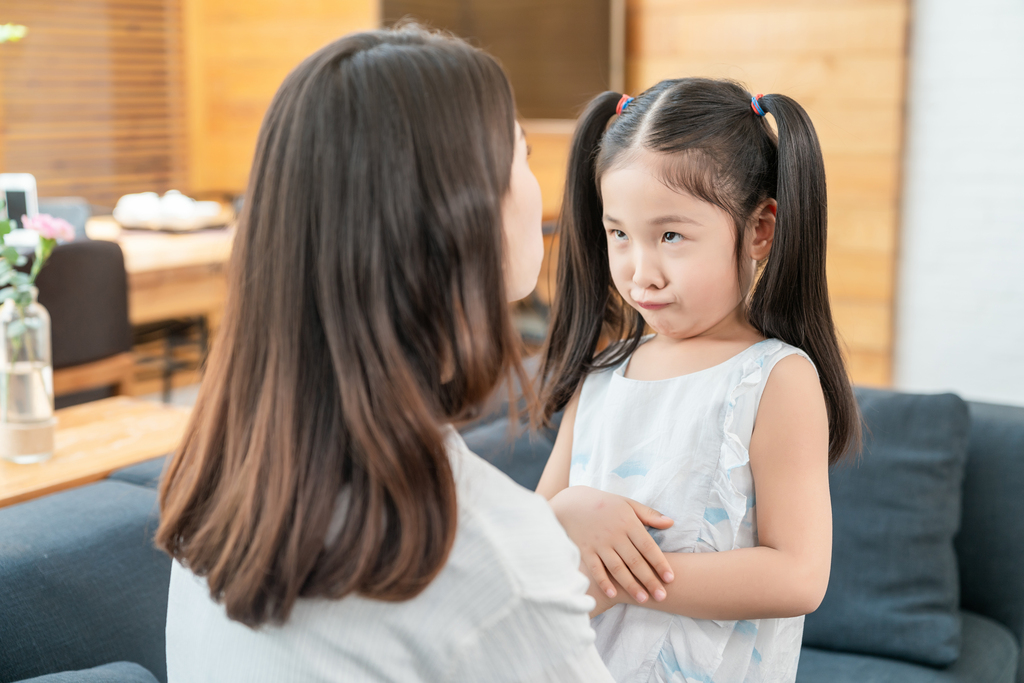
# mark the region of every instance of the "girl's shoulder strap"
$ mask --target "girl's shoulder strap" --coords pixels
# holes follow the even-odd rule
[[[807,353],[798,347],[774,338],[769,338],[752,347],[757,351],[752,359],[758,368],[758,382],[755,394],[755,405],[759,405],[760,399],[772,370],[778,362],[787,357],[797,355],[807,360],[814,367],[816,374],[818,370],[813,361]]]
[[[798,347],[775,338],[768,338],[751,348],[757,348],[758,353],[756,357],[758,363],[761,367],[769,369],[782,359],[791,355],[798,355],[804,358],[814,366],[813,361],[805,351]]]

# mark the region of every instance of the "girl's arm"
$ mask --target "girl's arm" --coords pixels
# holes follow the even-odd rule
[[[659,576],[667,583],[673,580],[671,569],[664,555],[645,527],[668,528],[674,522],[656,511],[630,499],[583,486],[568,487],[573,433],[580,392],[578,388],[565,409],[553,449],[536,490],[547,499],[569,536],[580,549],[582,568],[594,582],[610,597],[622,592],[616,589],[616,582],[641,603],[648,599],[643,586],[658,600],[664,600],[667,592]],[[615,583],[608,575],[610,571]]]
[[[549,501],[558,493],[568,487],[572,448],[573,431],[581,388],[577,388],[564,410],[563,416],[554,445],[537,487],[536,491]]]
[[[710,553],[670,553],[666,555],[679,584],[667,600],[643,606],[700,619],[751,619],[799,616],[816,610],[826,591],[830,570],[832,536],[831,509],[828,481],[828,422],[822,391],[813,367],[800,356],[789,356],[774,366],[764,390],[750,444],[750,462],[757,498],[758,547]],[[602,599],[597,590],[590,591],[600,601],[595,614],[619,602],[638,604],[622,591],[614,598]]]

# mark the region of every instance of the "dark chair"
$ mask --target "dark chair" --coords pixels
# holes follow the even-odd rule
[[[40,214],[48,214],[54,217],[66,220],[73,226],[75,233],[75,241],[82,241],[88,239],[85,228],[87,222],[92,215],[91,205],[86,199],[79,197],[59,197],[45,198],[39,197],[38,202],[38,209]]]
[[[128,391],[134,369],[130,326],[128,316],[127,281],[121,249],[116,243],[103,241],[84,241],[58,245],[36,280],[40,303],[47,308],[51,318],[52,355],[56,406],[61,407]]]

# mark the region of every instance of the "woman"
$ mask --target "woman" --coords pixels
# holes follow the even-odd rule
[[[502,379],[524,378],[506,304],[534,289],[542,254],[539,187],[529,168],[509,85],[495,60],[455,39],[410,28],[350,35],[320,50],[287,76],[263,123],[233,257],[228,305],[191,424],[162,482],[159,542],[174,558],[167,621],[168,677],[172,681],[611,681],[593,645],[586,580],[578,571],[579,555],[542,499],[525,491],[469,451],[449,423],[465,420]]]

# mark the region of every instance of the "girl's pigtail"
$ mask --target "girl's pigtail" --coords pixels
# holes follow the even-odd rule
[[[778,182],[775,197],[778,204],[776,225],[772,248],[752,296],[749,312],[749,320],[763,335],[780,339],[805,351],[816,365],[827,406],[829,425],[829,463],[833,464],[858,447],[861,435],[859,414],[838,342],[831,313],[826,278],[826,252],[827,208],[824,164],[817,136],[809,117],[800,105],[788,97],[778,94],[761,96],[759,103],[765,112],[773,114],[778,128]]]
[[[608,90],[592,100],[580,118],[573,138],[559,224],[559,248],[556,286],[549,331],[541,359],[539,392],[544,422],[566,405],[589,368],[602,331],[612,283],[608,266],[607,244],[602,221],[602,205],[595,177],[595,160],[607,123],[615,113],[620,94]]]

